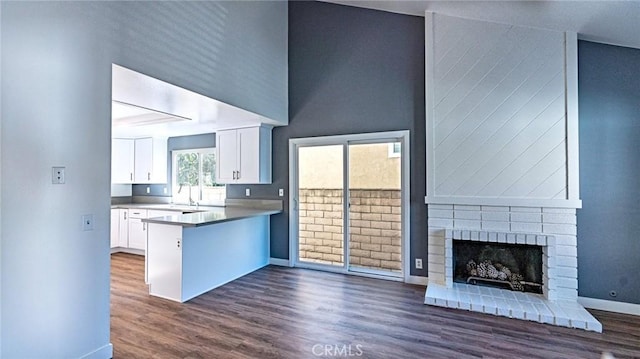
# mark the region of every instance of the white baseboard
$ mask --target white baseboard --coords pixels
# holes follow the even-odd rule
[[[271,257],[269,260],[269,264],[274,265],[280,266],[291,267],[289,260],[286,259],[276,258]]]
[[[89,353],[81,357],[81,359],[111,359],[113,356],[113,345],[110,343]]]
[[[428,282],[428,278],[427,277],[417,276],[413,276],[411,275],[406,278],[405,283],[417,285],[427,286]]]
[[[636,304],[630,303],[605,300],[593,298],[583,297],[578,297],[578,302],[586,308],[593,309],[601,310],[625,314],[628,314],[640,316],[640,304]]]

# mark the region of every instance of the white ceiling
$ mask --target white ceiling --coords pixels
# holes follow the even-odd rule
[[[116,138],[155,137],[168,137],[210,133],[220,129],[244,127],[264,123],[278,125],[275,121],[257,114],[196,93],[145,75],[135,71],[113,64],[112,69],[112,137]]]
[[[426,11],[459,17],[556,30],[577,32],[580,39],[629,47],[640,48],[640,1],[513,1],[437,1],[415,0],[410,1],[398,0],[325,0],[327,2],[387,11],[404,14],[423,16]]]

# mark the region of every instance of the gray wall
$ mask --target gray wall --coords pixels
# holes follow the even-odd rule
[[[215,147],[216,140],[215,133],[210,133],[208,134],[204,134],[188,136],[170,137],[167,141],[167,184],[153,184],[149,185],[143,184],[132,184],[132,196],[151,196],[172,197],[172,156],[171,151],[178,150]],[[150,193],[146,194],[146,188],[150,187]],[[167,189],[167,194],[164,193],[165,186]]]
[[[95,351],[94,359],[109,356],[109,254],[111,107],[111,64],[115,63],[177,85],[284,122],[288,121],[287,76],[287,3],[281,2],[0,2],[1,10],[1,157],[1,296],[2,358],[79,358]],[[51,166],[66,166],[66,185],[51,185]],[[94,231],[81,231],[82,214],[94,214]]]
[[[580,296],[620,301],[640,304],[640,239],[640,66],[640,50],[580,41],[579,48],[580,180],[583,208],[578,211],[578,280]],[[617,291],[618,295],[615,299],[608,295],[611,290]]]
[[[427,258],[425,188],[425,108],[424,85],[424,18],[383,12],[318,2],[289,2],[289,126],[273,129],[273,184],[248,186],[229,185],[227,190],[228,198],[244,198],[244,188],[252,188],[252,197],[282,199],[278,194],[278,187],[288,192],[288,139],[294,138],[410,129],[411,154],[411,234],[411,264],[415,257]],[[286,200],[284,214],[271,216],[271,256],[288,259],[288,208]],[[412,269],[411,274],[426,276],[426,268],[422,270]]]

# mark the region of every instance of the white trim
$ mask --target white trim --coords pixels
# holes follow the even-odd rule
[[[427,286],[428,284],[428,278],[426,277],[409,275],[405,280],[405,283],[410,284],[416,285]]]
[[[428,198],[435,194],[435,161],[433,145],[434,141],[432,137],[434,133],[433,129],[435,120],[434,109],[435,105],[434,94],[435,64],[435,58],[434,19],[434,13],[426,11],[425,14],[425,92],[426,136],[426,193]]]
[[[582,201],[578,199],[540,199],[518,198],[477,197],[443,196],[425,196],[425,204],[448,204],[471,205],[502,206],[514,206],[537,207],[560,208],[568,208],[577,209],[582,208]]]
[[[298,250],[298,242],[297,238],[298,232],[298,213],[297,194],[298,182],[297,173],[298,166],[297,145],[295,142],[290,139],[289,143],[289,208],[289,258],[290,266],[293,267],[296,265],[296,261]]]
[[[410,130],[395,130],[397,131],[380,132],[339,135],[325,136],[301,138],[289,138],[290,150],[292,145],[304,146],[325,145],[340,144],[353,143],[362,141],[366,141],[368,143],[375,143],[375,140],[383,138],[384,140],[379,142],[386,142],[390,139],[401,138],[406,134],[407,136]]]
[[[82,356],[81,359],[109,359],[113,357],[113,345],[110,343]]]
[[[587,308],[625,314],[640,316],[640,304],[613,301],[593,298],[583,297],[578,297],[578,302]]]
[[[284,259],[271,257],[269,259],[269,264],[272,265],[288,267],[291,267],[290,261],[288,259]]]
[[[578,111],[578,52],[577,48],[578,44],[577,35],[575,32],[565,32],[565,81],[566,127],[567,184],[567,198],[570,200],[579,200],[579,134]]]
[[[411,220],[410,213],[410,200],[411,196],[410,185],[411,169],[410,152],[410,135],[409,131],[402,131],[404,132],[401,143],[401,179],[402,183],[401,190],[401,220],[402,252],[402,261],[404,280],[407,281],[410,276],[411,268],[410,241]]]
[[[388,275],[371,272],[348,270],[344,267],[341,267],[328,265],[310,262],[297,262],[295,265],[296,268],[314,270],[346,275],[353,275],[363,277],[393,281],[402,282],[404,277],[398,276],[394,276],[392,272]]]

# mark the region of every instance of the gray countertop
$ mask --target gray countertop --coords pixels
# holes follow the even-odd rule
[[[142,222],[181,226],[186,227],[196,227],[257,216],[277,214],[282,212],[282,201],[277,200],[271,201],[254,201],[247,200],[223,207],[205,206],[193,206],[166,204],[123,204],[111,206],[114,208],[133,208],[159,210],[176,211],[175,215],[142,219]]]

